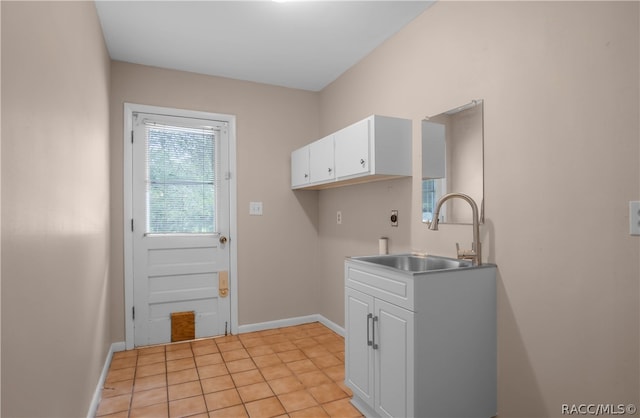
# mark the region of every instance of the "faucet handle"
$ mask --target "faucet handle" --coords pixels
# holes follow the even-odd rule
[[[477,254],[475,250],[475,247],[470,250],[466,250],[462,249],[461,251],[459,243],[456,243],[457,257],[459,259],[475,259],[475,258]]]

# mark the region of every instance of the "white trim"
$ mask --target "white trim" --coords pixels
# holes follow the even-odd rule
[[[330,329],[335,332],[339,335],[343,337],[345,337],[346,336],[345,329],[327,318],[322,315],[318,314],[316,314],[320,317],[319,322],[326,326]]]
[[[381,416],[377,414],[376,411],[358,396],[354,394],[351,399],[350,402],[361,414],[368,418],[378,417]]]
[[[87,418],[94,418],[98,409],[102,394],[102,390],[109,370],[114,352],[125,351],[125,342],[115,342],[117,343],[112,343],[106,357],[105,363],[100,376],[87,414]]]
[[[134,330],[132,314],[134,297],[133,286],[133,264],[132,259],[133,243],[133,239],[130,228],[127,227],[128,220],[133,219],[132,186],[131,178],[133,174],[132,151],[130,144],[130,134],[133,130],[133,111],[138,107],[125,102],[124,107],[123,140],[124,144],[123,155],[123,204],[124,208],[123,229],[124,270],[125,334],[125,344],[127,349],[134,349]]]
[[[229,171],[230,175],[229,194],[229,211],[230,215],[229,224],[229,233],[230,257],[229,264],[230,286],[230,303],[231,307],[230,320],[230,329],[231,333],[238,333],[238,273],[238,252],[237,207],[237,163],[236,120],[235,116],[228,116],[229,128],[229,157]]]
[[[312,315],[289,318],[245,325],[239,326],[239,333],[244,333],[267,330],[272,329],[290,326],[300,325],[315,322],[319,322],[338,334],[344,337],[345,333],[344,328],[331,321],[322,315],[320,314],[314,314]]]
[[[133,218],[132,189],[131,181],[132,175],[132,163],[131,132],[133,128],[132,112],[163,114],[173,116],[219,120],[227,122],[229,131],[229,156],[230,188],[229,201],[230,209],[229,230],[230,258],[229,263],[230,309],[231,333],[238,333],[238,323],[237,238],[237,186],[236,117],[232,115],[145,105],[130,103],[124,103],[123,142],[124,146],[123,169],[123,190],[124,216],[123,220],[124,240],[124,273],[125,307],[125,339],[126,349],[134,349],[134,322],[131,314],[134,304],[132,251],[133,243],[129,220]]]

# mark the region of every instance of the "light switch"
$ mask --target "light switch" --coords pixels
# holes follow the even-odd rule
[[[640,201],[629,201],[629,219],[630,227],[629,231],[630,235],[640,235]]]
[[[263,214],[263,203],[261,202],[250,202],[250,209],[249,214],[251,215],[258,216],[262,216]]]

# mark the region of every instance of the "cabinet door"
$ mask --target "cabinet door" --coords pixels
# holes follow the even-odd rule
[[[334,137],[331,135],[310,144],[310,182],[313,183],[331,180],[335,178],[334,167]]]
[[[371,167],[370,154],[370,119],[365,119],[335,133],[335,161],[336,177],[338,178],[368,173]]]
[[[345,291],[345,328],[346,332],[345,345],[345,381],[347,386],[363,401],[373,408],[374,378],[374,371],[372,343],[373,333],[373,312],[374,298],[363,293],[347,287]]]
[[[375,355],[375,404],[374,408],[380,416],[391,417],[408,417],[414,415],[414,381],[414,313],[379,299],[375,299],[374,313],[375,323],[375,337],[374,344],[378,344],[374,351]]]
[[[291,157],[291,182],[292,188],[303,186],[309,183],[309,145],[292,152]]]

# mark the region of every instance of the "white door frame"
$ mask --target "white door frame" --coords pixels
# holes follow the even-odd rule
[[[232,334],[238,334],[238,308],[237,261],[237,198],[236,143],[236,120],[234,115],[212,113],[129,103],[124,103],[124,128],[123,133],[124,155],[123,180],[124,220],[123,224],[124,238],[124,291],[125,325],[125,343],[126,349],[134,349],[134,324],[133,317],[134,295],[133,266],[133,237],[131,231],[130,221],[133,217],[132,180],[132,166],[133,162],[131,142],[133,125],[133,113],[137,112],[215,120],[227,122],[229,127],[229,206],[230,210],[229,231],[230,258],[229,262],[230,314],[230,329]]]

